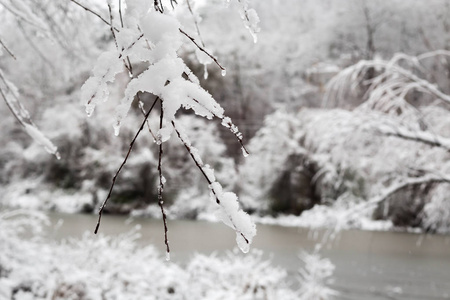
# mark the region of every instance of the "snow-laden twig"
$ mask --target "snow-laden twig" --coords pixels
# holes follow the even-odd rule
[[[6,79],[0,70],[0,94],[9,109],[13,115],[20,124],[25,130],[29,136],[33,138],[37,143],[44,147],[47,152],[54,155],[58,159],[60,159],[60,155],[57,148],[37,127],[32,120],[29,113],[19,100],[19,93],[17,88],[10,82]]]
[[[187,135],[177,126],[175,121],[171,121],[177,135],[183,144],[198,168],[205,178],[209,185],[212,196],[217,204],[220,205],[222,214],[221,218],[224,223],[234,229],[236,233],[236,241],[240,249],[245,253],[249,252],[249,247],[256,233],[256,228],[249,215],[239,208],[237,197],[234,193],[226,192],[222,192],[222,186],[216,181],[213,170],[211,169],[209,165],[205,165],[198,154],[198,150],[194,147],[192,145]]]

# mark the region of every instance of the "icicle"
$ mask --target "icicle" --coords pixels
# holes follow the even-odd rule
[[[208,79],[208,75],[207,64],[204,64],[204,79],[207,80]]]
[[[170,253],[168,252],[166,252],[166,261],[170,261]]]
[[[221,74],[222,76],[226,76],[226,69],[222,69]]]
[[[258,40],[257,38],[257,34],[250,30],[250,34],[251,34],[253,38],[253,42],[256,44]]]
[[[248,157],[249,155],[248,151],[243,147],[241,147],[242,152],[244,157]]]
[[[119,136],[120,130],[120,123],[118,122],[117,121],[116,125],[113,126],[114,130],[114,132],[115,136]]]

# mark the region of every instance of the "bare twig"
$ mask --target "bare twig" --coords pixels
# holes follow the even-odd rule
[[[115,32],[113,24],[113,20],[112,9],[110,4],[108,4],[108,7],[110,19],[110,30],[114,40],[115,45],[117,50],[120,51],[119,48]],[[131,63],[128,55],[126,58],[126,61],[124,58],[123,61],[124,67],[128,70],[129,74],[133,75]],[[128,49],[134,45],[137,41],[135,41],[126,49]],[[121,22],[122,22],[122,17],[121,12],[120,10],[120,14]],[[119,58],[121,58],[123,54],[119,54]],[[122,47],[121,51],[123,52],[124,48]],[[122,24],[122,28],[123,27],[123,23],[120,24]]]
[[[16,60],[16,57],[15,56],[8,48],[3,42],[0,38],[0,44],[13,59]]]
[[[111,24],[98,13],[87,7],[78,2],[79,1],[73,0],[68,0],[76,4],[87,11],[93,14],[99,18],[106,24],[111,26]],[[120,31],[116,28],[114,28],[115,31]]]
[[[0,89],[0,94],[4,100],[7,106],[13,115],[20,124],[24,127],[25,127],[25,124],[23,122],[16,113],[16,112],[10,104],[6,96],[1,88]]]
[[[197,33],[197,34],[199,38],[203,48],[205,48],[205,45],[203,40],[201,36],[200,30],[198,24],[197,19],[192,9],[190,4],[190,0],[186,0],[188,8],[193,18]]]
[[[110,187],[109,192],[106,199],[105,199],[100,208],[99,211],[98,215],[99,215],[96,227],[94,231],[95,234],[97,234],[100,224],[103,211],[107,203],[111,196],[115,183],[116,179],[124,166],[125,165],[130,154],[135,143],[137,138],[143,129],[144,126],[152,110],[159,99],[159,97],[156,97],[151,107],[145,116],[145,117],[139,129],[136,133],[133,139],[130,144],[128,151],[122,163],[116,172],[112,180],[112,183]]]
[[[164,226],[164,236],[165,240],[166,250],[167,257],[169,257],[170,251],[168,237],[167,218],[164,209],[163,193],[164,185],[164,179],[162,173],[162,164],[163,148],[163,144],[162,140],[158,140],[159,146],[158,170],[159,177],[158,198],[158,203],[160,207]],[[164,111],[162,98],[160,102],[161,104],[161,108],[159,128],[162,129],[163,125]]]
[[[170,0],[170,2],[173,10],[175,8],[174,5],[175,4],[173,3],[178,4],[176,0]]]
[[[161,13],[164,13],[164,8],[162,4],[161,0],[154,0],[154,6],[155,10],[156,10]]]
[[[120,19],[122,29],[124,27],[123,18],[121,4],[121,2],[123,1],[119,0],[119,6],[118,8]]]
[[[211,58],[222,71],[226,71],[226,69],[220,64],[216,58],[207,51],[195,41],[195,39],[180,28],[179,31],[194,43],[194,44],[200,51],[204,52],[207,56]]]
[[[119,49],[116,36],[115,33],[113,23],[113,18],[111,5],[108,2],[108,8],[110,20],[110,30],[114,40],[117,51]]]
[[[140,110],[144,117],[146,115],[146,111],[145,111],[143,102],[141,101],[139,96],[137,94],[138,98],[138,105],[140,109]],[[150,124],[148,118],[146,121],[147,127],[149,131],[149,132],[153,138],[154,142],[158,141],[155,135],[151,129]]]

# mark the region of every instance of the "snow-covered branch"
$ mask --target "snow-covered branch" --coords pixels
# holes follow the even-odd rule
[[[350,210],[345,214],[349,217],[354,214],[362,211],[369,210],[374,207],[385,201],[392,195],[399,191],[408,187],[413,186],[425,184],[438,183],[450,183],[450,176],[441,174],[429,174],[422,177],[416,178],[409,178],[392,185],[384,190],[377,196],[371,199],[356,206]]]
[[[386,135],[393,136],[426,144],[432,146],[441,147],[450,152],[450,139],[445,137],[440,136],[426,131],[412,130],[404,126],[398,125],[398,126],[383,124],[379,124],[376,128],[379,132]]]
[[[39,144],[44,147],[47,152],[54,155],[58,159],[60,159],[60,155],[56,147],[37,127],[32,120],[29,113],[19,100],[20,95],[18,89],[9,81],[5,78],[3,74],[0,69],[0,94],[9,109],[18,122],[22,125],[27,134],[35,140]]]
[[[213,171],[209,165],[205,165],[198,153],[198,151],[191,143],[188,136],[176,125],[175,121],[171,121],[177,135],[200,171],[208,182],[212,197],[217,204],[222,208],[218,213],[222,221],[236,231],[236,241],[240,249],[245,253],[249,252],[249,247],[256,233],[256,228],[249,215],[239,208],[237,196],[233,193],[229,192],[223,192],[222,186],[217,182]]]
[[[370,109],[376,108],[381,110],[388,111],[393,108],[392,104],[399,101],[404,101],[407,94],[413,91],[432,95],[446,104],[450,104],[450,96],[443,92],[436,84],[432,83],[425,79],[421,78],[418,74],[424,71],[425,67],[420,62],[437,56],[450,56],[450,51],[441,50],[422,54],[416,57],[409,56],[401,53],[396,55],[389,61],[377,59],[373,60],[362,60],[355,64],[341,71],[329,81],[324,99],[324,105],[326,105],[331,101],[339,99],[344,99],[347,94],[356,92],[358,87],[362,86],[367,88],[366,92],[364,96],[366,100],[363,106]],[[373,78],[367,78],[368,72],[373,70],[378,74]]]

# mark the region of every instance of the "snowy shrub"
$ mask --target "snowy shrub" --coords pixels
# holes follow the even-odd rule
[[[190,292],[193,298],[198,299],[272,299],[296,299],[297,294],[288,288],[289,284],[289,278],[287,272],[280,268],[272,266],[269,260],[264,260],[262,251],[254,250],[244,257],[235,251],[227,253],[226,257],[221,257],[214,255],[209,256],[197,254],[187,265],[186,270],[189,274],[189,279],[192,284]]]
[[[284,212],[300,212],[311,207],[317,203],[325,203],[334,200],[345,193],[351,193],[361,198],[365,193],[365,182],[352,157],[348,156],[344,147],[357,147],[361,141],[354,138],[351,146],[347,134],[355,132],[365,122],[344,111],[301,110],[297,115],[279,111],[267,117],[265,124],[252,139],[249,144],[249,148],[252,154],[239,169],[242,179],[243,198],[244,204],[260,211],[270,208],[285,207],[292,207]],[[246,202],[258,198],[262,200],[265,206],[255,202]],[[331,128],[337,129],[332,132]]]
[[[299,279],[301,286],[299,293],[300,295],[299,299],[305,300],[314,299],[326,300],[334,297],[338,293],[327,286],[331,283],[332,277],[335,267],[328,258],[322,258],[317,254],[310,254],[303,252],[299,257],[305,262],[305,267],[299,271],[300,274]]]
[[[284,199],[278,205],[289,203],[303,209],[310,209],[302,212],[301,219],[296,224],[316,227],[321,225],[334,228],[373,226],[368,222],[372,218],[389,221],[392,226],[420,226],[427,228],[422,221],[424,207],[431,198],[442,197],[442,193],[435,190],[437,186],[447,181],[448,163],[447,139],[449,122],[447,109],[437,107],[425,107],[414,110],[418,112],[405,119],[381,113],[359,109],[352,111],[337,109],[304,109],[296,114],[280,112],[268,117],[266,124],[250,142],[249,148],[252,154],[239,169],[244,203],[262,213],[270,211],[275,198]],[[427,124],[427,131],[419,131],[419,123]],[[254,199],[255,194],[261,199],[264,206],[259,205]],[[310,178],[305,185],[300,185],[302,178]],[[309,201],[299,202],[303,194]],[[280,143],[272,142],[275,135]],[[409,128],[407,120],[413,124]],[[308,196],[305,191],[312,191]]]
[[[436,103],[450,104],[450,96],[444,92],[448,89],[446,83],[431,81],[444,75],[434,74],[432,70],[444,72],[448,65],[449,52],[445,50],[438,50],[416,56],[409,56],[400,52],[388,61],[378,59],[362,61],[343,70],[329,81],[325,101],[343,101],[345,97],[361,88],[365,90],[364,101],[353,113],[380,119],[368,119],[363,126],[369,133],[381,135],[386,148],[391,148],[390,154],[378,159],[385,162],[388,158],[392,163],[385,165],[379,163],[380,174],[374,174],[375,163],[368,164],[372,168],[368,171],[374,175],[371,180],[381,192],[377,195],[372,192],[372,199],[368,202],[378,207],[374,217],[391,219],[396,226],[424,226],[423,211],[426,203],[430,215],[434,203],[445,200],[435,198],[444,196],[434,185],[448,182],[446,166],[450,144],[448,136],[448,109],[437,107]],[[440,219],[431,217],[425,222],[428,229],[441,227]],[[434,227],[428,222],[432,219],[437,220]],[[395,166],[393,170],[387,173],[388,165]],[[381,151],[372,157],[376,163],[378,155]],[[433,106],[428,104],[435,99]]]
[[[422,225],[424,228],[433,232],[444,233],[448,233],[450,230],[450,208],[449,189],[449,185],[448,184],[444,185],[437,187],[430,201],[431,202],[426,203],[423,211],[424,217],[423,215]]]
[[[185,267],[165,261],[153,247],[138,246],[139,233],[138,228],[115,237],[99,235],[95,237],[87,233],[80,238],[72,238],[58,243],[48,241],[38,233],[33,236],[22,237],[24,230],[40,228],[46,224],[46,219],[42,214],[17,211],[0,213],[0,223],[2,230],[0,234],[0,299],[64,299],[85,300],[108,299],[157,299],[161,300],[178,299],[228,299],[271,300],[280,299],[293,300],[308,294],[312,297],[303,299],[330,299],[333,294],[327,286],[334,267],[328,260],[320,258],[316,255],[304,255],[305,269],[300,270],[301,295],[293,288],[294,280],[286,271],[271,264],[270,260],[265,259],[261,251],[253,250],[245,256],[237,250],[227,252],[225,256],[195,254]],[[321,291],[316,290],[320,285]]]

